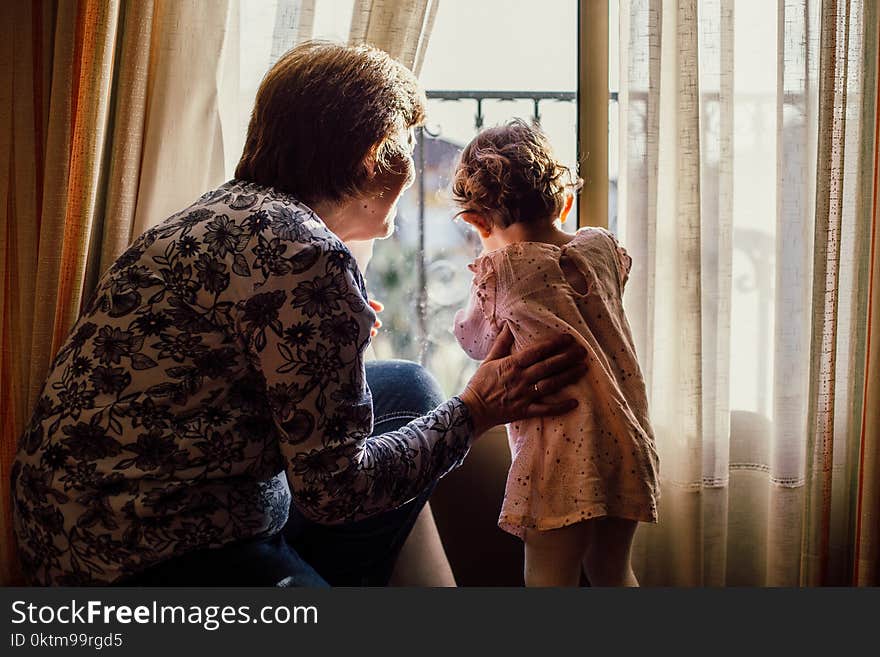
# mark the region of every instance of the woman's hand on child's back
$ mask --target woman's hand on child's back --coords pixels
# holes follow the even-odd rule
[[[511,356],[514,337],[506,325],[488,355],[466,386],[460,397],[471,412],[477,436],[494,426],[532,417],[561,415],[574,409],[579,403],[574,399],[556,399],[554,395],[586,374],[587,352],[570,335],[564,334],[524,349]]]

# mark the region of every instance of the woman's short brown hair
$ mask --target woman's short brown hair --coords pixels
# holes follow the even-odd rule
[[[362,193],[374,174],[399,165],[400,151],[407,146],[392,138],[395,133],[424,122],[425,96],[413,74],[383,51],[369,46],[347,46],[330,42],[310,41],[291,49],[268,71],[258,90],[242,155],[234,176],[289,193],[306,202],[341,201]],[[368,162],[375,162],[379,169],[375,172]]]
[[[581,183],[568,168],[555,159],[548,139],[540,129],[516,118],[507,124],[482,131],[464,148],[453,178],[452,192],[455,202],[462,208],[461,213],[474,212],[490,217],[497,226],[506,227],[514,223],[557,218],[563,210],[567,189],[578,189]]]

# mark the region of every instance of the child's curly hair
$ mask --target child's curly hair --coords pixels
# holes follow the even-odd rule
[[[481,131],[463,150],[452,183],[453,200],[462,208],[459,214],[474,212],[489,216],[495,225],[506,227],[514,223],[556,218],[563,210],[567,189],[577,190],[583,182],[554,158],[549,140],[541,130],[519,119],[515,119],[506,124]]]

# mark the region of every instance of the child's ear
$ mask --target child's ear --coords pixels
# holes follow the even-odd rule
[[[491,235],[492,225],[490,221],[480,214],[472,212],[463,212],[460,216],[464,221],[475,228],[483,238],[487,238]]]
[[[560,215],[560,223],[565,223],[571,210],[573,203],[574,195],[570,193],[566,195],[566,199],[562,211]]]

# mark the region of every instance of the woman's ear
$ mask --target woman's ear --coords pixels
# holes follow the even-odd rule
[[[378,172],[378,143],[369,150],[361,164],[363,170],[366,175],[366,180],[370,181],[374,180]]]
[[[492,227],[492,223],[485,217],[481,214],[468,211],[460,214],[460,217],[467,223],[474,227],[479,233],[482,238],[487,238],[491,235]]]
[[[573,205],[573,194],[570,193],[566,195],[566,199],[562,210],[560,216],[560,223],[564,223],[567,219]]]

